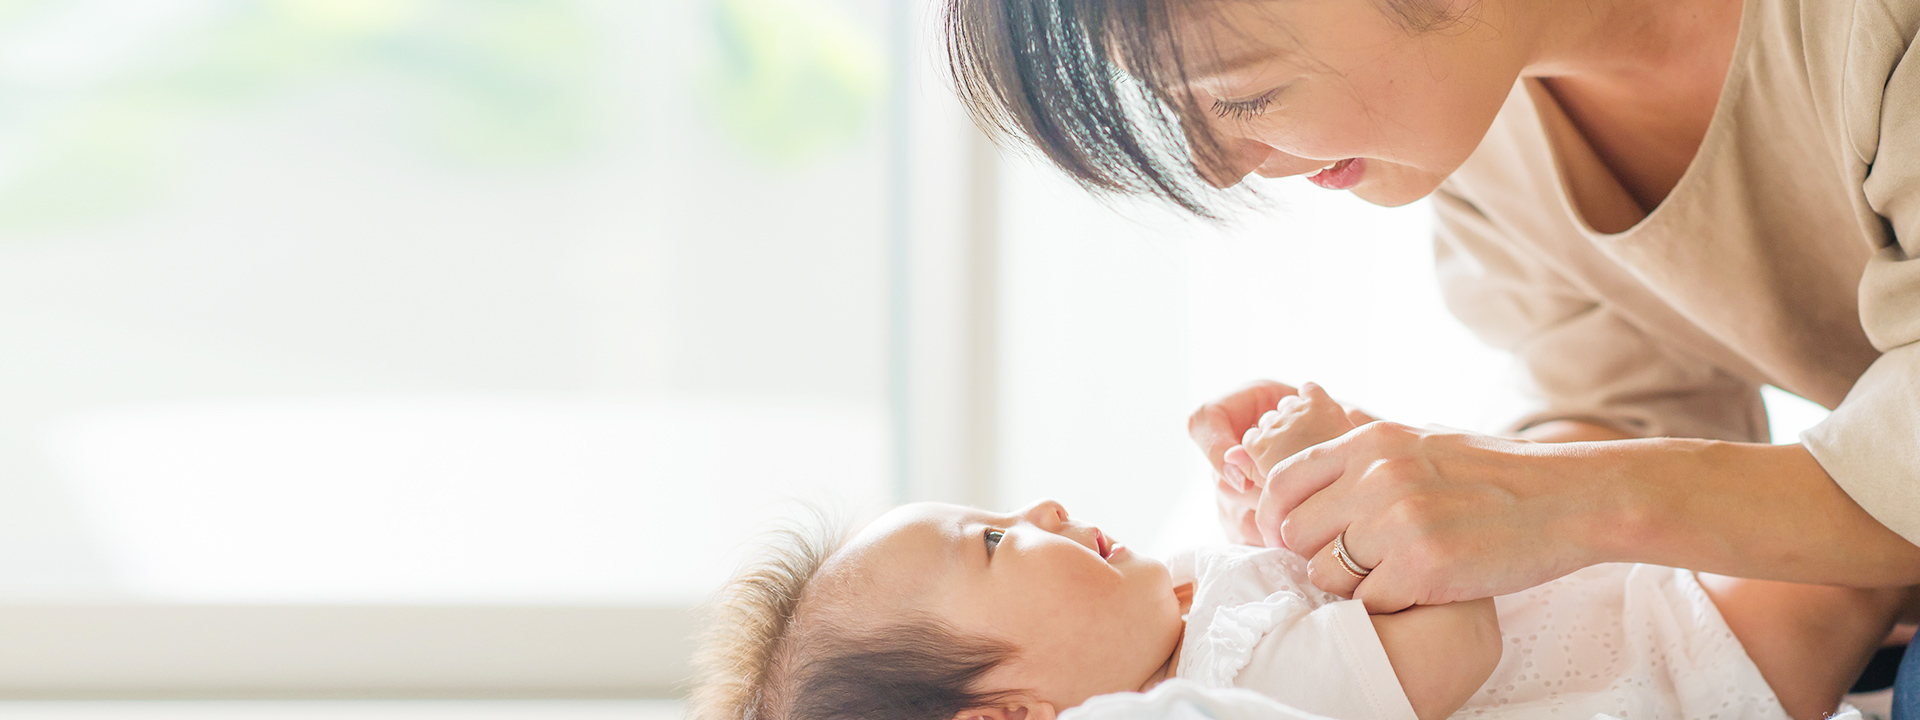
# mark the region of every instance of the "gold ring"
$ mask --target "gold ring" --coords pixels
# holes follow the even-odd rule
[[[1345,531],[1343,530],[1335,539],[1333,544],[1334,556],[1336,560],[1346,572],[1358,579],[1362,579],[1371,573],[1371,569],[1365,568],[1355,561],[1348,552],[1344,540]]]

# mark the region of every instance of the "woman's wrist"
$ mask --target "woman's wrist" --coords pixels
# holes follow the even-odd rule
[[[1688,477],[1697,477],[1712,466],[1712,441],[1668,438],[1635,439],[1585,443],[1578,453],[1566,456],[1567,480],[1584,486],[1587,512],[1581,524],[1571,530],[1582,538],[1582,544],[1590,550],[1592,563],[1623,562],[1671,563],[1671,548],[1699,541],[1686,535]]]
[[[1527,449],[1540,460],[1530,472],[1538,486],[1533,492],[1549,517],[1544,529],[1549,542],[1562,549],[1559,561],[1565,573],[1601,563],[1630,561],[1640,551],[1639,542],[1662,522],[1658,506],[1630,472],[1621,467],[1621,461],[1636,449],[1632,446],[1646,441],[1610,439],[1567,442],[1537,442]]]
[[[1556,420],[1529,427],[1517,433],[1518,438],[1535,443],[1527,449],[1540,460],[1531,473],[1540,487],[1534,492],[1555,499],[1549,504],[1557,509],[1547,534],[1570,553],[1564,561],[1572,570],[1602,563],[1626,561],[1637,553],[1637,540],[1658,525],[1657,506],[1635,482],[1637,474],[1619,471],[1620,458],[1636,449],[1623,443],[1636,438],[1612,426],[1584,420]]]

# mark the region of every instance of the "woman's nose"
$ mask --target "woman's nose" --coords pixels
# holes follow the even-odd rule
[[[1020,514],[1027,522],[1050,532],[1055,532],[1065,525],[1069,515],[1061,504],[1051,499],[1042,499],[1025,508]]]
[[[1234,186],[1265,163],[1273,153],[1273,149],[1265,144],[1252,139],[1231,137],[1221,137],[1214,153],[1202,153],[1196,148],[1193,159],[1203,178],[1210,184],[1218,188],[1224,189]],[[1213,158],[1203,157],[1210,154],[1218,156]]]

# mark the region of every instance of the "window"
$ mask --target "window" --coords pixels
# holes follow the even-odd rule
[[[907,85],[888,5],[872,0],[559,1],[61,0],[0,11],[0,79],[13,106],[0,125],[0,562],[0,636],[50,647],[8,678],[21,691],[626,693],[667,688],[683,671],[687,608],[725,578],[740,542],[794,494],[862,508],[894,497],[896,248],[903,215],[895,127]]]

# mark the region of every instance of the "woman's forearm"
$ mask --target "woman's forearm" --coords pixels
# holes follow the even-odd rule
[[[1797,445],[1767,445],[1684,439],[1653,439],[1574,443],[1545,449],[1556,472],[1596,493],[1592,506],[1603,511],[1585,527],[1567,528],[1601,560],[1644,562],[1750,578],[1864,587],[1920,584],[1920,548],[1883,526],[1842,491],[1805,449]]]
[[[1626,511],[1615,532],[1600,533],[1600,556],[1758,578],[1861,587],[1903,585],[1920,582],[1920,549],[1881,525],[1848,497],[1802,447],[1664,439],[1594,446],[1590,460],[1612,478],[1606,482],[1625,491],[1614,506]],[[1522,439],[1551,443],[1619,441],[1630,436],[1604,424],[1560,419],[1520,431]]]
[[[1634,436],[1603,424],[1576,420],[1555,420],[1530,427],[1517,433],[1517,437],[1537,442],[1559,443],[1566,442],[1587,442],[1632,439]]]

